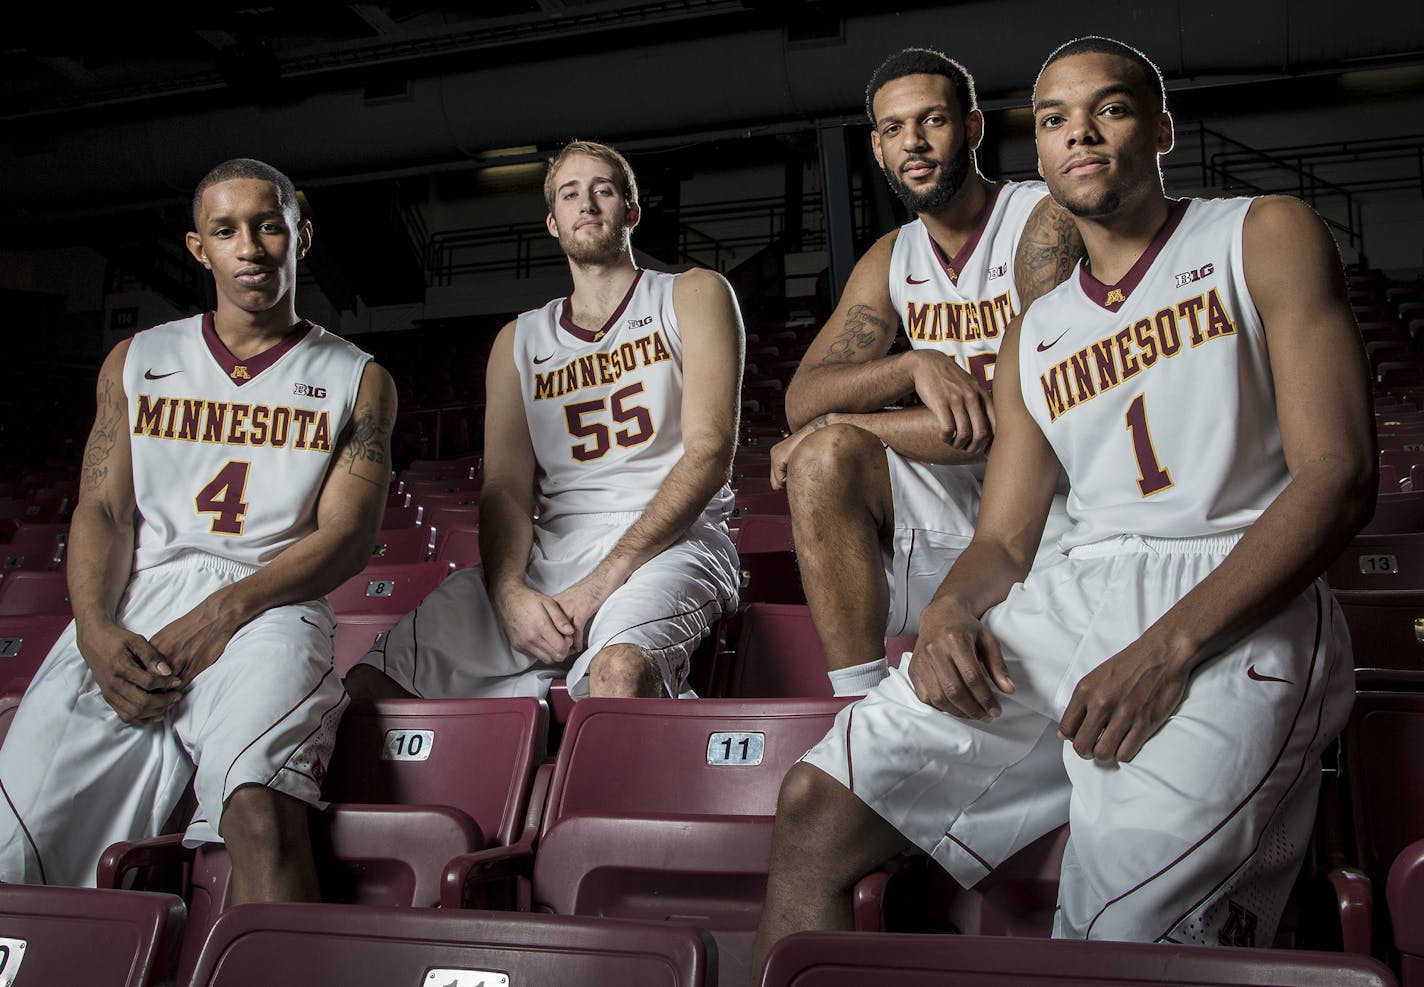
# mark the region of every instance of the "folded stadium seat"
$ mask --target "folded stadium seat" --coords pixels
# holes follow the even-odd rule
[[[472,818],[493,846],[509,846],[523,834],[536,769],[547,755],[548,708],[541,699],[524,697],[495,699],[384,700],[352,703],[342,718],[332,762],[323,784],[323,797],[336,802],[388,804],[441,804],[460,809]]]
[[[429,908],[439,902],[442,871],[447,862],[489,845],[472,819],[460,810],[443,805],[410,806],[333,804],[325,812],[311,814],[313,847],[323,902]],[[147,840],[116,843],[105,851],[97,867],[98,887],[159,891],[179,895],[188,907],[188,928],[179,958],[177,983],[186,984],[212,923],[231,903],[231,867],[223,844],[205,844],[193,849],[183,848],[181,832]]]
[[[173,984],[187,916],[182,900],[169,894],[9,884],[0,887],[0,985],[84,985],[88,987],[146,987]]]
[[[735,650],[726,661],[726,694],[731,697],[748,699],[773,698],[829,698],[832,694],[824,656],[808,607],[800,605],[753,603],[738,614],[729,635],[735,643]],[[903,652],[913,650],[915,635],[888,638],[885,648],[892,664],[898,667]]]
[[[1358,674],[1355,706],[1341,740],[1343,781],[1348,797],[1353,831],[1352,862],[1359,873],[1331,877],[1337,887],[1362,884],[1370,890],[1368,913],[1358,918],[1363,929],[1346,928],[1347,943],[1367,938],[1370,952],[1377,957],[1387,955],[1389,941],[1387,915],[1397,925],[1419,926],[1419,910],[1399,914],[1387,909],[1386,889],[1392,865],[1402,856],[1400,886],[1417,885],[1418,878],[1405,879],[1412,869],[1408,847],[1424,837],[1424,763],[1418,755],[1424,748],[1424,671],[1369,671]],[[1419,943],[1417,932],[1410,941]]]
[[[412,609],[448,575],[451,567],[446,563],[433,561],[402,563],[375,562],[370,563],[359,573],[328,594],[328,601],[336,613],[393,613],[398,616]],[[4,606],[3,583],[0,583],[0,612]]]
[[[391,628],[402,615],[394,612],[382,612],[376,613],[356,612],[352,613],[336,613],[336,623],[334,645],[334,668],[337,674],[343,678],[360,659],[371,650],[377,636]]]
[[[1375,379],[1379,384],[1389,387],[1424,384],[1424,364],[1415,358],[1414,360],[1389,360],[1380,362],[1376,370]]]
[[[1374,960],[1335,953],[1154,944],[949,936],[810,932],[782,938],[770,951],[763,987],[860,987],[867,984],[893,984],[897,987],[936,987],[948,983],[986,987],[1032,984],[1036,987],[1096,987],[1100,985],[1183,987],[1247,985],[1290,987],[1394,987],[1396,981],[1388,969]]]
[[[420,523],[420,510],[418,505],[407,503],[402,498],[402,502],[385,508],[381,524],[383,530],[396,528],[417,527]]]
[[[788,514],[749,514],[733,521],[732,540],[739,553],[776,552],[794,551],[791,520]]]
[[[1379,462],[1381,467],[1388,466],[1392,467],[1400,478],[1407,477],[1414,466],[1424,464],[1424,450],[1401,449],[1382,449],[1379,454]]]
[[[382,529],[372,550],[372,559],[387,563],[407,563],[422,562],[428,559],[430,534],[425,527]]]
[[[31,492],[26,498],[28,503],[20,516],[27,523],[48,523],[67,522],[74,506],[75,495],[58,490],[48,488]]]
[[[1394,493],[1382,492],[1377,497],[1375,512],[1373,518],[1363,530],[1362,534],[1380,534],[1424,532],[1424,490]],[[1382,477],[1386,468],[1381,468]]]
[[[716,949],[705,932],[684,926],[593,918],[464,911],[413,910],[329,905],[253,904],[233,907],[217,919],[200,958],[190,987],[309,987],[326,984],[344,987],[524,987],[555,984],[559,987],[715,987],[718,981]]]
[[[18,569],[41,570],[60,568],[65,562],[69,525],[65,521],[45,524],[29,523],[19,523],[6,546],[0,546],[1,566],[6,570]]]
[[[477,454],[457,458],[436,460],[414,460],[399,474],[402,479],[416,478],[433,480],[466,479],[480,475],[482,458]]]
[[[555,764],[538,843],[532,856],[480,853],[451,864],[442,905],[483,907],[480,884],[492,878],[527,882],[532,909],[562,915],[592,915],[693,925],[710,930],[717,941],[723,987],[751,984],[750,950],[764,895],[772,825],[780,783],[787,770],[828,731],[842,700],[747,701],[710,699],[693,702],[588,699],[575,704]]]
[[[434,558],[438,561],[447,562],[459,568],[477,564],[481,561],[479,542],[479,529],[477,524],[448,524],[432,532],[436,543]]]
[[[0,616],[39,615],[56,615],[73,617],[67,589],[66,574],[62,571],[35,571],[17,570],[7,573],[0,581]]]
[[[749,514],[773,514],[790,515],[789,504],[785,490],[771,492],[737,495],[733,512],[733,519],[741,518]]]
[[[1382,361],[1399,361],[1407,359],[1409,351],[1408,341],[1396,332],[1392,332],[1388,337],[1370,339],[1365,342],[1365,351],[1372,377],[1376,376]]]
[[[1424,429],[1417,427],[1400,427],[1380,428],[1377,439],[1381,452],[1396,449],[1417,453],[1424,452]]]
[[[1378,483],[1377,490],[1379,494],[1389,494],[1401,492],[1398,468],[1392,465],[1380,465],[1378,473]]]
[[[0,617],[0,687],[23,689],[47,656],[54,643],[67,627],[72,618],[62,615],[23,615]]]
[[[420,523],[430,524],[432,513],[439,508],[457,508],[478,511],[479,501],[479,492],[474,490],[448,492],[426,492],[410,491],[411,502],[424,508]]]
[[[1424,532],[1393,534],[1358,534],[1327,571],[1327,579],[1343,610],[1351,635],[1357,668],[1424,669],[1424,645],[1416,631],[1416,620],[1424,617]]]
[[[765,494],[774,492],[768,470],[747,474],[739,473],[733,476],[731,484],[738,497],[754,494]]]
[[[462,503],[437,503],[424,508],[422,522],[427,528],[435,529],[438,543],[439,532],[453,525],[479,525],[479,508],[477,502],[470,501]]]
[[[402,490],[417,502],[423,497],[460,495],[477,499],[482,483],[480,476],[443,479],[424,478],[417,475],[408,477],[402,481]]]

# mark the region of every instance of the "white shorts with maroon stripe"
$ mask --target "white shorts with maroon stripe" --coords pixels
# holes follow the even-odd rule
[[[690,659],[696,647],[720,617],[737,607],[737,557],[724,524],[698,519],[684,537],[638,568],[603,604],[589,623],[584,651],[559,664],[544,664],[511,648],[486,593],[482,566],[455,572],[377,640],[362,660],[421,698],[544,696],[552,679],[565,676],[571,697],[588,696],[588,669],[594,655],[612,644],[635,644],[657,662],[669,696],[686,695]],[[585,576],[605,557],[642,513],[569,515],[537,525],[526,582],[541,593],[552,596]]]
[[[919,702],[903,665],[864,699],[844,709],[832,730],[805,759],[840,782],[935,859],[967,888],[1032,840],[1068,821],[1071,833],[1062,870],[1055,934],[1060,937],[1269,945],[1314,823],[1322,749],[1344,726],[1353,698],[1353,663],[1344,618],[1321,579],[1235,647],[1198,667],[1180,707],[1131,762],[1105,766],[1082,758],[1056,736],[1057,724],[1081,677],[1132,642],[1217,566],[1238,539],[1233,535],[1201,539],[1145,539],[1129,536],[1076,549],[1062,563],[1035,570],[984,618],[1001,645],[1016,692],[1000,696],[1002,715],[988,723],[958,719]]]
[[[907,458],[887,447],[885,451],[893,502],[894,527],[890,549],[883,555],[890,596],[886,636],[915,635],[921,611],[930,602],[949,570],[971,540],[979,509],[982,482],[975,467],[932,464]],[[1066,514],[1066,496],[1056,495],[1041,540],[1035,567],[1059,560],[1058,541],[1070,526]]]
[[[315,805],[347,697],[332,664],[334,618],[323,600],[270,609],[237,631],[218,661],[199,674],[162,720],[144,725],[126,725],[105,701],[76,644],[74,623],[62,634],[27,689],[0,752],[0,881],[93,886],[98,857],[112,842],[157,836],[192,780],[198,804],[183,841],[189,846],[220,840],[221,817],[228,798],[242,785],[257,784]],[[149,638],[218,590],[256,570],[250,566],[194,552],[134,575],[118,608],[120,624]]]

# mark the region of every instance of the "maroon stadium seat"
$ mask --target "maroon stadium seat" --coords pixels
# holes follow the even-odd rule
[[[1271,985],[1282,987],[1393,987],[1395,981],[1387,968],[1373,960],[1336,953],[1151,944],[978,937],[852,933],[797,933],[778,942],[771,950],[762,987],[860,987],[867,984],[893,984],[897,987],[926,987],[953,984],[969,987],[1092,987],[1118,985],[1122,987],[1175,987]]]
[[[794,551],[791,520],[788,514],[749,514],[733,521],[732,540],[739,553]]]
[[[387,506],[384,512],[381,525],[382,530],[398,528],[418,527],[420,514],[418,506],[411,504],[401,503],[395,506]]]
[[[384,700],[352,703],[344,715],[338,735],[335,754],[323,786],[323,797],[334,801],[389,804],[445,804],[467,812],[493,844],[508,845],[516,840],[524,825],[535,769],[547,754],[548,712],[545,702],[527,697],[499,699]]]
[[[20,690],[32,678],[58,638],[69,624],[71,618],[64,616],[41,615],[0,617],[0,687],[15,687],[18,682]]]
[[[485,987],[547,985],[562,987],[700,987],[717,984],[717,955],[705,932],[683,926],[546,915],[513,915],[506,913],[398,909],[326,905],[267,904],[235,906],[218,919],[199,959],[191,987],[311,987],[320,983],[348,987]]]
[[[1374,517],[1363,530],[1362,534],[1378,534],[1424,532],[1424,491],[1393,493],[1383,492],[1378,495]]]
[[[65,572],[59,571],[34,571],[18,570],[6,574],[0,581],[0,616],[39,615],[58,615],[72,617]]]
[[[1416,635],[1415,620],[1424,616],[1424,533],[1358,535],[1328,570],[1327,577],[1344,613],[1350,630],[1357,668],[1424,669],[1424,644]]]
[[[20,690],[8,689],[0,693],[0,745],[7,733],[23,694]]]
[[[1424,987],[1424,922],[1419,921],[1424,912],[1424,837],[1407,846],[1396,856],[1388,874],[1386,895],[1391,918],[1394,943],[1399,959],[1400,980],[1403,987]]]
[[[518,874],[528,882],[532,907],[564,915],[592,915],[685,923],[707,928],[717,938],[724,984],[750,983],[750,946],[764,896],[772,825],[780,783],[787,770],[826,733],[843,700],[741,701],[708,699],[699,701],[586,699],[574,705],[555,765],[537,848],[531,859],[477,855],[459,863],[448,877],[445,904],[481,904],[476,883],[485,877]]]
[[[734,635],[735,647],[728,671],[727,695],[742,698],[829,698],[832,694],[824,656],[808,607],[801,605],[752,603],[739,615]],[[903,651],[912,650],[915,638],[910,635],[889,638],[885,647],[892,664],[898,666]]]
[[[428,907],[438,903],[442,871],[447,861],[486,846],[485,838],[467,814],[446,806],[333,805],[325,812],[312,815],[312,839],[323,901],[369,905]],[[98,886],[108,888],[128,887],[179,894],[188,906],[188,934],[183,943],[178,982],[185,983],[213,921],[231,902],[231,868],[225,846],[214,843],[184,849],[181,833],[147,840],[114,844],[106,850],[98,865]]]
[[[20,524],[7,545],[0,549],[3,563],[0,567],[7,571],[16,569],[43,570],[59,568],[65,560],[69,524],[61,522],[46,524]]]
[[[124,891],[0,884],[0,956],[0,983],[25,985],[84,985],[88,987],[143,987],[173,984],[187,914],[182,901],[174,895]]]
[[[477,524],[448,524],[432,532],[436,545],[434,557],[437,561],[447,562],[459,567],[477,564],[481,561],[479,542],[479,529]]]
[[[789,515],[790,511],[786,491],[781,491],[737,495],[733,515],[737,519],[753,514]]]
[[[359,613],[337,613],[334,646],[334,667],[338,675],[344,678],[351,669],[371,648],[378,634],[388,630],[398,621],[401,615],[392,612],[378,613]]]
[[[448,575],[451,566],[442,562],[431,561],[408,563],[371,562],[362,571],[328,594],[328,601],[336,613],[392,613],[398,616],[414,608]],[[3,606],[3,584],[0,584],[0,607]]]
[[[372,551],[372,560],[387,563],[406,563],[423,562],[429,558],[429,533],[425,527],[388,528],[381,530]]]

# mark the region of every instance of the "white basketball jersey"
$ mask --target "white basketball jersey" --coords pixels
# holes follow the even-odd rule
[[[240,362],[223,346],[210,313],[154,327],[133,337],[124,367],[137,515],[135,572],[193,550],[248,564],[263,564],[316,528],[316,500],[332,461],[332,451],[352,413],[368,354],[310,322],[303,322],[279,343],[253,358]]]
[[[1163,537],[1195,537],[1234,531],[1252,524],[1290,481],[1278,429],[1273,384],[1262,325],[1246,284],[1242,258],[1242,229],[1251,199],[1218,199],[1175,202],[1165,226],[1127,275],[1113,287],[1096,282],[1081,263],[1075,275],[1033,305],[1024,321],[1019,352],[1023,399],[1067,471],[1071,487],[1067,508],[1074,525],[1060,543],[1065,550],[1122,534]]]
[[[588,331],[571,322],[568,299],[558,299],[518,317],[514,340],[514,360],[520,376],[526,416],[537,463],[537,507],[541,521],[569,514],[643,512],[683,452],[681,421],[683,378],[681,339],[673,305],[674,275],[639,270],[623,301],[600,330]],[[703,516],[720,521],[731,511],[732,493],[725,484],[708,504]]]
[[[1003,333],[1020,309],[1020,299],[1014,280],[1014,263],[1019,241],[1030,214],[1048,192],[1042,182],[1002,182],[995,186],[989,207],[977,228],[954,257],[946,259],[919,218],[903,226],[893,246],[889,277],[891,298],[913,349],[935,349],[947,354],[984,385],[989,388]]]

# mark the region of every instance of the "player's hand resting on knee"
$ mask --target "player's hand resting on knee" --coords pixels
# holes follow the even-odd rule
[[[597,611],[617,587],[612,578],[603,572],[601,567],[596,567],[589,575],[556,594],[553,598],[568,618],[574,629],[571,651],[581,651],[587,644],[587,628]]]
[[[111,623],[99,628],[78,628],[77,644],[96,681],[104,698],[124,723],[141,724],[161,719],[167,710],[181,695],[181,680],[175,675],[161,653],[142,636]]]
[[[218,594],[214,594],[184,615],[166,625],[151,638],[152,645],[168,662],[185,688],[203,671],[217,661],[242,623],[224,608]]]
[[[812,419],[801,428],[772,447],[770,458],[770,481],[774,491],[783,489],[787,486],[789,463],[795,450],[806,436],[831,424],[831,414],[823,414]]]
[[[940,426],[942,439],[948,446],[976,454],[988,448],[996,425],[992,401],[984,388],[949,356],[932,349],[914,350],[911,355],[915,362],[913,374],[914,389],[922,404],[932,412]]]
[[[1190,668],[1171,660],[1166,653],[1139,641],[1099,665],[1079,681],[1060,721],[1059,738],[1071,742],[1078,756],[1106,763],[1130,761],[1181,704],[1190,676]]]
[[[556,600],[519,583],[505,587],[492,594],[492,599],[498,619],[511,646],[516,650],[546,664],[556,663],[565,659],[573,646],[575,627]]]
[[[987,720],[998,716],[1002,709],[993,689],[1010,694],[1015,688],[1006,668],[998,641],[979,620],[950,598],[931,601],[921,613],[919,635],[909,668],[909,678],[920,700],[945,712],[968,719]]]

